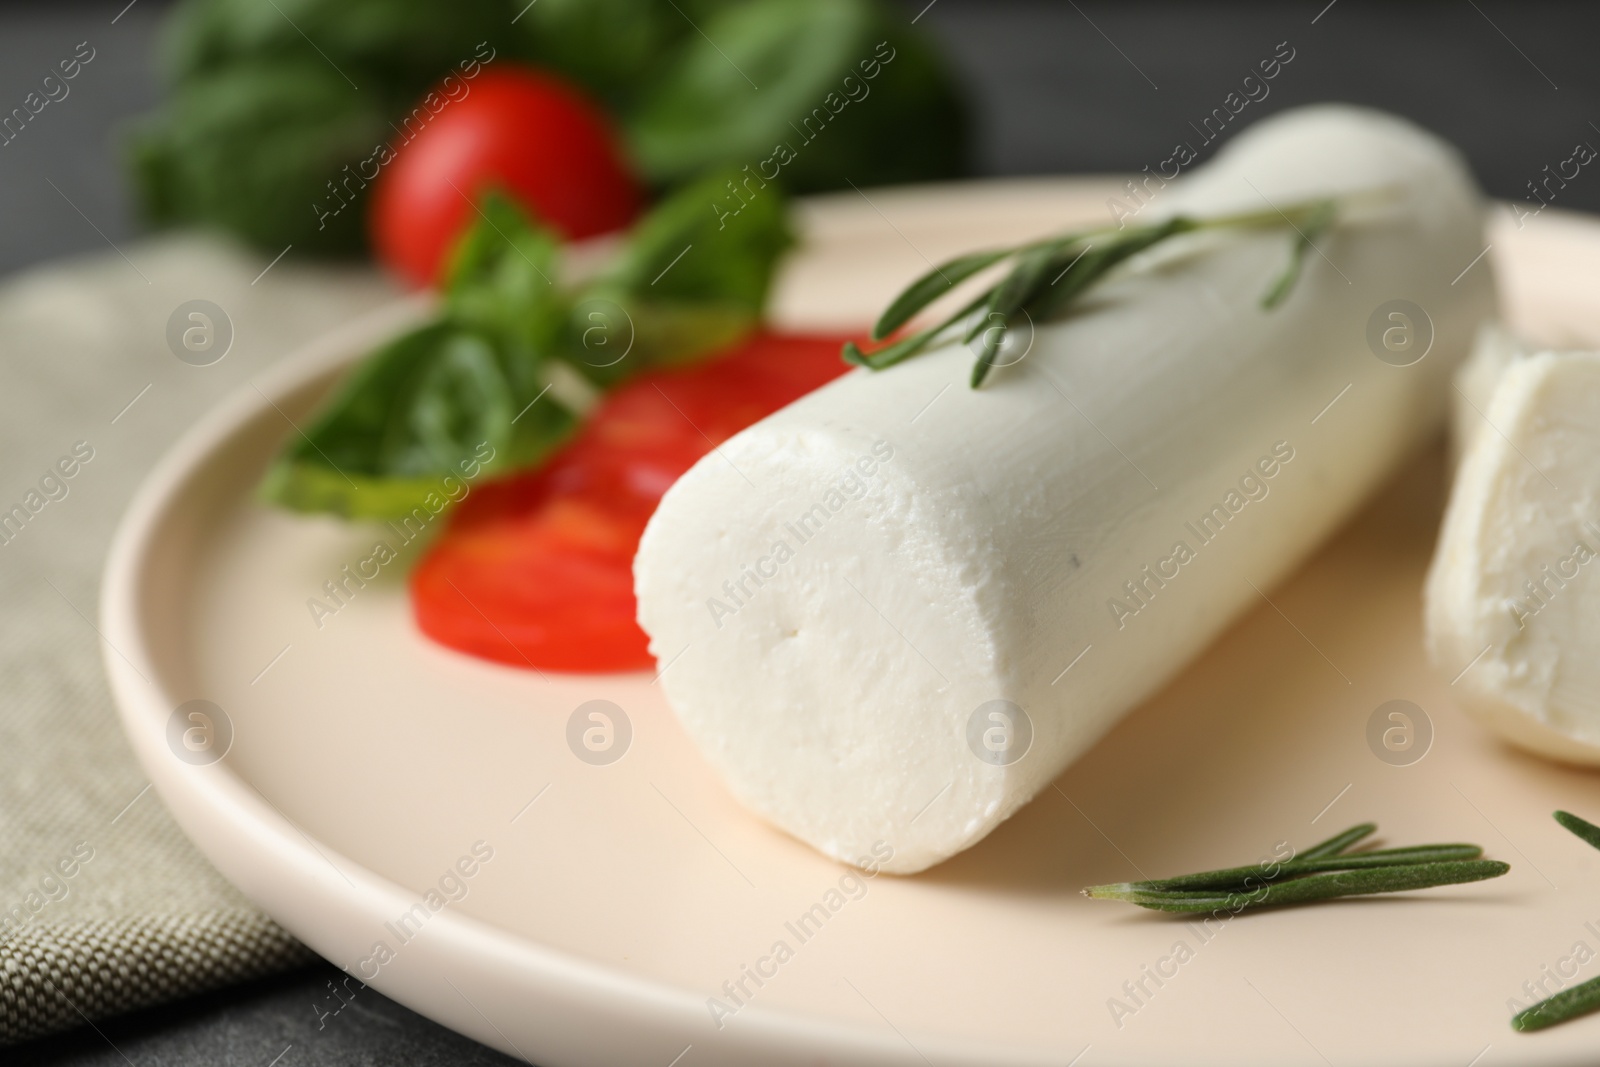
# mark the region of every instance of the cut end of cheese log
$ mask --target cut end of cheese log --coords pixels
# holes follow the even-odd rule
[[[634,566],[640,618],[662,670],[660,683],[686,730],[738,799],[756,814],[834,858],[903,874],[924,869],[981,840],[1178,670],[1332,530],[1446,414],[1450,378],[1494,302],[1486,264],[1451,283],[1483,249],[1481,197],[1455,151],[1406,121],[1357,108],[1325,106],[1284,113],[1241,134],[1212,162],[1152,196],[1139,221],[1181,212],[1205,216],[1372,192],[1320,241],[1286,302],[1267,312],[1259,304],[1290,255],[1288,227],[1180,237],[1104,281],[1069,321],[1039,327],[1027,356],[969,390],[973,352],[956,344],[877,373],[859,369],[744,431],[704,458],[669,490],[645,532]],[[1421,309],[1416,359],[1379,358],[1369,340],[1373,318],[1397,300]]]
[[[1428,652],[1439,672],[1454,679],[1452,693],[1465,709],[1507,739],[1534,752],[1564,761],[1600,765],[1600,530],[1600,354],[1543,352],[1509,361],[1498,378],[1491,401],[1469,417],[1487,427],[1470,433],[1471,444],[1458,472],[1424,595]]]

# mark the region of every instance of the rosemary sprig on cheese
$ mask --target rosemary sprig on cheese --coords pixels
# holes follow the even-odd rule
[[[1347,851],[1376,830],[1376,825],[1366,822],[1301,852],[1297,858],[1160,879],[1088,887],[1082,892],[1091,898],[1120,900],[1154,910],[1194,913],[1226,910],[1232,913],[1269,906],[1303,903],[1349,896],[1396,892],[1483,880],[1506,874],[1509,864],[1481,859],[1482,847],[1470,844],[1437,844],[1358,852]]]
[[[1523,1032],[1539,1030],[1600,1010],[1600,978],[1595,978],[1555,994],[1514,1015],[1511,1021],[1512,1029]],[[1559,824],[1590,845],[1600,849],[1600,826],[1564,811],[1557,811],[1552,815]]]
[[[843,347],[845,361],[879,371],[957,336],[967,345],[978,341],[970,386],[978,388],[998,359],[1006,336],[1019,321],[1040,322],[1065,317],[1074,302],[1122,262],[1180,234],[1212,230],[1253,230],[1288,226],[1293,232],[1288,263],[1261,298],[1262,310],[1272,310],[1289,295],[1301,273],[1306,254],[1336,221],[1339,206],[1333,199],[1320,199],[1269,210],[1204,218],[1181,215],[1148,225],[1084,230],[1021,245],[963,255],[934,268],[907,287],[882,314],[871,331],[873,341],[884,340],[959,283],[1002,261],[1011,260],[1010,269],[999,281],[935,325],[868,353],[852,342]]]

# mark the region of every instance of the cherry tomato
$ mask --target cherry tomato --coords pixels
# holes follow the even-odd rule
[[[645,372],[607,395],[570,443],[540,469],[473,489],[410,578],[413,610],[420,629],[434,640],[463,652],[517,666],[562,671],[600,672],[650,668],[646,636],[636,623],[631,564],[646,522],[667,488],[713,446],[846,371],[838,353],[845,337],[760,333],[724,355],[682,370]]]
[[[552,76],[528,68],[490,69],[460,83],[453,101],[439,87],[424,100],[443,101],[434,115],[422,104],[415,111],[427,120],[404,120],[399,127],[401,135],[391,146],[395,154],[376,178],[368,221],[374,246],[383,262],[418,287],[435,283],[450,247],[475,215],[472,199],[487,186],[498,186],[570,240],[620,229],[636,216],[641,202],[640,187],[625,165],[617,137],[603,113],[574,88]]]

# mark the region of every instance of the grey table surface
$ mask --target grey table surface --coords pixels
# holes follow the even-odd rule
[[[908,0],[904,8],[947,47],[976,101],[977,169],[982,175],[1135,170],[1161,162],[1282,41],[1295,55],[1250,116],[1318,100],[1345,100],[1394,110],[1438,131],[1462,147],[1490,194],[1536,206],[1529,188],[1584,141],[1600,144],[1600,66],[1591,57],[1600,32],[1600,4],[1538,0],[1361,3],[1357,0],[1213,3],[1010,0]],[[100,249],[141,232],[120,169],[120,134],[161,96],[154,57],[164,5],[158,0],[71,2],[0,6],[0,110],[23,98],[45,72],[45,60],[85,40],[96,49],[94,79],[83,79],[52,116],[0,150],[0,273],[58,257]],[[324,965],[5,1051],[7,1063],[275,1067],[513,1063],[367,989],[345,1004],[328,991],[341,972]],[[1600,210],[1600,171],[1584,170],[1554,193],[1559,207]]]

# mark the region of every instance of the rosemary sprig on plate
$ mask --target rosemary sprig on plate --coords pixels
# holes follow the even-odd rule
[[[1600,827],[1568,812],[1559,810],[1553,813],[1553,818],[1564,828],[1597,849],[1600,849]]]
[[[1505,874],[1510,866],[1502,862],[1481,859],[1482,847],[1470,844],[1437,844],[1357,852],[1348,850],[1375,831],[1375,823],[1360,824],[1306,850],[1291,860],[1217,870],[1162,879],[1087,887],[1083,892],[1091,898],[1120,900],[1154,910],[1184,912],[1241,911],[1263,907],[1311,902],[1347,896],[1396,892],[1483,880]]]
[[[1511,1025],[1514,1030],[1525,1032],[1539,1030],[1600,1010],[1600,978],[1595,978],[1558,993],[1512,1016]],[[1600,850],[1600,827],[1565,811],[1556,811],[1553,816],[1560,825],[1592,846]]]
[[[880,371],[958,335],[967,344],[979,339],[970,385],[977,389],[999,357],[1005,338],[1016,323],[1047,321],[1065,316],[1073,303],[1123,261],[1177,235],[1205,230],[1249,230],[1288,226],[1293,232],[1287,266],[1260,299],[1263,310],[1273,309],[1288,296],[1301,273],[1307,251],[1336,221],[1339,206],[1332,199],[1318,199],[1264,211],[1200,218],[1182,215],[1142,226],[1090,229],[1007,248],[973,253],[952,259],[919,278],[900,294],[881,315],[870,334],[874,341],[884,340],[957,284],[1004,260],[1011,260],[1011,268],[999,281],[936,325],[867,353],[852,342],[843,347],[845,361]]]

